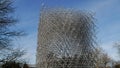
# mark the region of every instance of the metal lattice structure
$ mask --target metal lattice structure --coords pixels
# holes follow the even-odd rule
[[[92,15],[90,13],[81,11],[80,10],[64,9],[45,9],[41,11],[40,22],[38,32],[38,39],[37,56],[37,68],[95,68],[95,62],[93,52],[94,54],[94,49],[95,45],[94,40],[94,28],[95,24],[94,23],[94,19]]]

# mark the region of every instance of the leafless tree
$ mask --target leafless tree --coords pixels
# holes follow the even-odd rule
[[[95,56],[96,64],[96,68],[104,67],[105,68],[107,67],[107,64],[111,62],[112,64],[112,59],[111,59],[109,55],[108,57],[108,54],[100,47],[96,48],[96,49],[95,53],[94,53],[96,57]]]
[[[15,37],[18,37],[24,35],[24,32],[17,30],[10,29],[11,26],[16,24],[17,23],[17,19],[15,19],[12,15],[13,11],[14,13],[14,8],[12,4],[13,2],[13,0],[0,0],[0,61],[2,62],[7,60],[5,59],[10,60],[12,60],[18,57],[19,55],[19,58],[22,54],[22,51],[14,51],[16,50],[11,51],[12,49],[12,47],[10,47],[14,44],[12,42]]]
[[[0,0],[0,51],[3,47],[4,48],[11,45],[11,40],[12,42],[13,37],[19,36],[24,34],[24,33],[20,31],[16,31],[11,29],[11,31],[9,27],[17,23],[17,20],[11,16],[11,13],[14,12],[14,9],[12,5],[12,0]]]
[[[108,55],[107,53],[103,53],[102,57],[102,61],[105,67],[107,68],[107,64],[111,61],[111,59]]]
[[[2,52],[0,52],[1,56],[0,58],[0,62],[3,63],[13,61],[19,61],[20,58],[24,55],[25,55],[26,52],[24,50],[20,49],[15,49],[11,50],[2,50]]]
[[[114,44],[114,46],[117,50],[118,52],[119,57],[120,55],[120,43],[118,42]]]
[[[63,9],[59,8],[61,9],[45,9],[41,11],[40,20],[39,28],[38,32],[38,39],[37,56],[37,68],[50,68],[54,66],[56,66],[55,68],[59,65],[60,68],[95,68],[95,62],[93,53],[95,50],[96,45],[95,44],[94,37],[95,39],[94,33],[95,31],[94,26],[95,28],[94,19],[93,15],[88,12],[86,12],[78,10],[67,9]],[[72,58],[69,61],[69,65],[68,62],[68,58]],[[50,55],[52,52],[52,57],[50,57]],[[62,63],[60,63],[58,62],[62,60]],[[72,60],[76,57],[76,58],[74,61]],[[74,55],[77,55],[77,58],[76,56]],[[78,65],[80,66],[77,66]]]

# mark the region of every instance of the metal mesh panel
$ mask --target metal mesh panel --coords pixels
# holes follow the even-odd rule
[[[45,9],[41,11],[40,22],[38,32],[38,39],[37,56],[37,68],[95,68],[95,62],[93,52],[94,54],[94,22],[93,17],[90,13],[81,11],[79,10],[65,9],[61,8],[57,9],[53,8],[55,9]]]

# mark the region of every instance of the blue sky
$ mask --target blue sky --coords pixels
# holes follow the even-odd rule
[[[42,4],[45,4],[47,6],[51,6],[51,7],[55,6],[59,7],[76,8],[74,9],[86,10],[95,13],[96,22],[95,20],[95,22],[97,26],[96,33],[97,37],[97,41],[100,46],[103,47],[103,48],[113,59],[118,60],[117,50],[114,48],[113,47],[114,43],[120,41],[120,8],[120,0],[16,0],[14,4],[14,5],[16,8],[15,14],[14,14],[19,20],[19,24],[18,24],[14,27],[17,29],[24,30],[27,34],[28,32],[28,36],[18,39],[16,43],[15,44],[20,47],[27,50],[27,54],[23,57],[27,58],[28,62],[34,64],[36,59],[35,59],[37,44],[37,32],[38,26],[40,15],[40,9]]]

